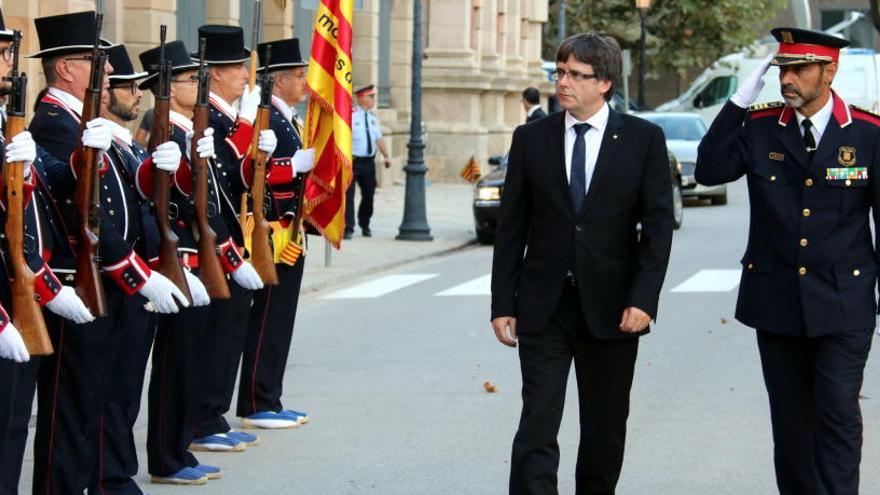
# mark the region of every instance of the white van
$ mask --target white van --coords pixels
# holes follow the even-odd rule
[[[738,85],[750,75],[764,58],[778,48],[776,42],[749,47],[742,52],[728,55],[716,61],[700,75],[682,95],[657,107],[656,111],[694,112],[700,114],[706,123],[710,124],[728,99],[736,92]],[[878,74],[880,74],[880,56],[871,49],[855,48],[841,50],[839,69],[832,86],[843,99],[849,103],[875,111],[880,110],[880,88],[878,88]],[[782,100],[777,67],[771,67],[764,79],[765,85],[755,103],[761,103]]]

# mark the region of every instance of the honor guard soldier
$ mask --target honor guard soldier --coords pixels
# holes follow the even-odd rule
[[[862,436],[859,394],[876,318],[877,253],[868,222],[872,207],[876,233],[880,198],[880,117],[849,105],[830,87],[838,70],[839,53],[849,42],[820,32],[779,27],[771,31],[780,48],[749,77],[720,112],[699,147],[695,178],[702,184],[715,185],[734,181],[746,175],[751,209],[749,238],[744,257],[736,314],[738,321],[757,330],[757,339],[771,411],[777,484],[782,494],[858,494]],[[750,106],[763,86],[762,78],[770,65],[778,66],[783,102]]]
[[[41,60],[49,88],[37,105],[30,129],[37,143],[44,147],[58,161],[46,164],[45,175],[68,232],[74,232],[78,221],[73,216],[73,197],[77,179],[71,164],[78,143],[98,151],[103,163],[98,187],[100,192],[98,253],[103,272],[103,285],[107,314],[85,325],[48,321],[55,348],[64,350],[49,357],[41,370],[33,484],[35,493],[77,493],[99,481],[95,475],[102,415],[113,384],[111,379],[117,357],[126,335],[143,334],[153,320],[146,317],[144,306],[148,300],[160,312],[173,312],[188,302],[183,294],[166,278],[148,267],[145,257],[139,197],[126,183],[124,173],[107,155],[113,143],[112,128],[106,119],[98,117],[88,123],[80,136],[80,121],[91,73],[91,55],[97,26],[95,12],[79,12],[35,19],[41,50],[31,56]],[[69,248],[57,244],[50,263],[56,272],[73,274],[74,261]],[[104,87],[108,86],[112,65],[105,63]],[[115,490],[114,486],[103,486],[103,490]],[[131,480],[118,480],[126,487]]]
[[[249,317],[247,338],[244,349],[238,395],[237,413],[246,428],[292,428],[308,421],[307,413],[284,408],[281,402],[284,375],[291,342],[306,255],[302,252],[303,234],[296,219],[300,214],[300,193],[306,173],[312,169],[314,161],[314,148],[303,150],[302,125],[296,117],[294,106],[304,101],[306,80],[305,69],[308,64],[300,55],[299,41],[294,38],[259,44],[260,72],[268,71],[274,79],[270,124],[278,142],[269,164],[267,196],[268,208],[267,218],[273,231],[276,267],[279,282],[277,286],[268,286],[256,292]],[[267,46],[270,50],[271,62],[264,59]]]
[[[0,431],[0,494],[17,494],[39,368],[43,358],[29,355],[21,336],[12,322],[12,288],[10,284],[14,271],[6,244],[0,247],[0,265],[4,276],[0,276],[0,379]],[[23,219],[24,223],[23,254],[31,271],[35,274],[34,290],[37,301],[55,314],[81,324],[94,319],[72,288],[63,286],[49,268],[42,255],[50,253],[45,247],[51,243],[55,221],[46,207],[50,205],[49,199],[38,186],[36,168],[42,166],[42,159],[53,159],[37,147],[28,130],[16,134],[8,144],[5,140],[6,121],[5,112],[0,127],[0,152],[7,163],[23,162]],[[14,32],[6,27],[0,10],[0,50],[4,55],[0,60],[0,77],[10,77],[14,62],[13,43]],[[16,108],[10,107],[14,99],[25,110],[26,87],[18,88],[21,92],[15,96],[9,92],[16,90],[7,79],[0,82],[0,92],[8,95],[6,112],[16,112]],[[7,217],[5,184],[0,178],[0,207],[3,211],[0,220],[4,225]],[[23,111],[19,118],[24,118]]]
[[[260,96],[259,88],[246,92],[247,72],[244,62],[251,54],[244,46],[242,28],[233,26],[207,25],[198,28],[199,38],[205,38],[205,61],[210,71],[211,81],[209,124],[213,131],[216,159],[211,162],[221,202],[220,214],[231,236],[220,248],[221,261],[232,279],[229,299],[212,301],[208,321],[212,338],[202,343],[200,365],[203,373],[201,410],[196,425],[196,437],[190,450],[205,451],[238,452],[244,450],[249,442],[232,429],[223,415],[229,410],[247,330],[247,318],[255,290],[263,288],[263,282],[253,267],[242,259],[240,246],[244,246],[244,237],[236,214],[242,194],[247,190],[242,173],[249,159],[247,155]],[[267,130],[260,135],[259,148],[269,154],[274,150],[276,142],[273,132]]]
[[[201,358],[204,342],[214,339],[213,330],[207,326],[210,300],[206,288],[198,279],[200,264],[193,193],[193,175],[190,162],[193,127],[192,117],[199,90],[197,77],[199,64],[194,62],[182,40],[165,44],[165,61],[171,65],[171,79],[169,99],[169,119],[172,126],[171,137],[183,157],[170,188],[169,206],[171,225],[179,240],[178,250],[193,297],[193,305],[177,314],[160,316],[153,355],[148,398],[149,415],[147,439],[148,467],[152,482],[183,485],[202,484],[222,476],[220,468],[201,464],[188,449],[193,439],[201,401]],[[211,169],[207,167],[209,221],[221,244],[229,245],[230,236],[220,213],[221,204]],[[157,92],[161,47],[154,47],[140,54],[140,61],[150,74],[139,86]],[[213,129],[209,127],[195,145],[200,157],[207,159],[214,157]],[[152,197],[152,167],[142,165],[137,174],[138,187],[145,197]]]
[[[372,233],[369,226],[373,211],[373,205],[374,195],[377,183],[375,161],[376,150],[381,151],[384,158],[385,168],[390,168],[390,157],[383,139],[378,118],[369,111],[375,106],[375,85],[368,85],[355,90],[356,104],[353,109],[351,124],[352,130],[353,180],[346,193],[346,224],[344,234],[345,239],[351,239],[355,225],[354,195],[356,183],[360,188],[361,194],[361,201],[357,210],[357,221],[364,237],[371,237]]]

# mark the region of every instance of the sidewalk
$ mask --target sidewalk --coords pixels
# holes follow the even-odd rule
[[[427,218],[434,240],[428,242],[395,240],[403,216],[405,189],[403,185],[393,185],[376,189],[374,213],[371,223],[372,238],[361,237],[360,229],[356,227],[353,239],[343,242],[340,250],[331,249],[329,267],[325,266],[325,241],[321,238],[310,235],[302,292],[304,296],[334,285],[382,271],[394,266],[419,259],[438,255],[455,250],[476,242],[472,209],[473,186],[468,184],[451,184],[429,183],[426,188],[426,202]],[[360,200],[359,192],[355,199],[355,207]]]

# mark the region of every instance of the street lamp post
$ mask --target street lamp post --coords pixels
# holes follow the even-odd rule
[[[422,139],[421,118],[421,102],[422,90],[421,85],[422,51],[421,41],[422,35],[422,0],[415,0],[413,11],[413,42],[410,141],[408,143],[408,160],[404,170],[406,174],[405,198],[403,219],[396,240],[433,241],[426,216],[425,187],[425,174],[427,170],[424,160],[424,151],[425,145]]]
[[[558,30],[557,37],[559,46],[565,40],[566,36],[567,27],[566,26],[566,0],[559,0],[558,9],[558,15],[557,24]]]
[[[646,35],[645,20],[651,4],[651,0],[635,0],[635,5],[639,11],[640,19],[640,37],[639,60],[638,89],[638,95],[637,102],[640,110],[645,108],[645,97],[644,93],[645,85],[645,67],[646,45]]]

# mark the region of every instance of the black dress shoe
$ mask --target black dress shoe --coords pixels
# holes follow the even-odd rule
[[[366,227],[362,228],[362,235],[365,237],[371,237],[372,235],[372,233],[369,227]]]
[[[349,240],[352,238],[352,234],[354,234],[350,231],[345,231],[343,237],[344,240]]]

